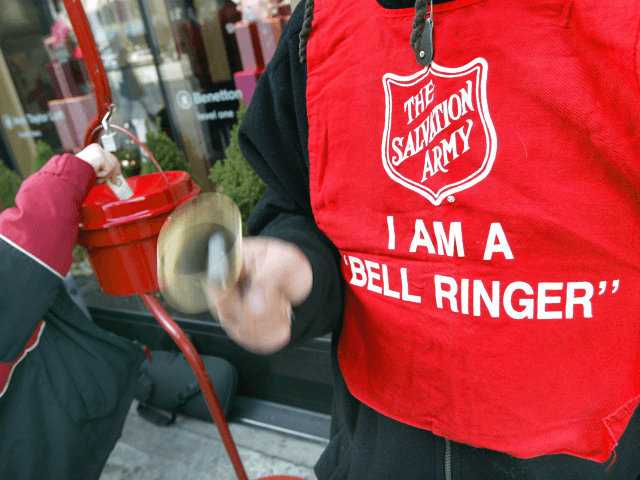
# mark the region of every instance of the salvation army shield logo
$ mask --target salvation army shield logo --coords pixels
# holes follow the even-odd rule
[[[433,63],[428,67],[411,76],[404,77],[389,73],[383,76],[386,104],[385,128],[382,145],[382,159],[385,170],[391,179],[426,198],[437,206],[448,196],[471,187],[482,180],[489,174],[496,156],[497,146],[496,133],[489,114],[486,95],[486,86],[488,65],[485,59],[479,58],[460,68],[446,68]]]

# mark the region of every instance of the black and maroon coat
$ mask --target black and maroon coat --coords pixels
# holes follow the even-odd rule
[[[71,298],[63,281],[72,264],[72,253],[79,227],[79,210],[96,180],[93,167],[69,154],[53,157],[42,170],[26,179],[16,197],[16,207],[5,210],[0,215],[0,478],[10,480],[89,480],[99,478],[108,457],[121,433],[123,424],[132,401],[139,366],[146,356],[141,348],[132,342],[98,328]]]

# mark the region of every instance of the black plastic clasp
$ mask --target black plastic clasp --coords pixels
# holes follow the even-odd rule
[[[422,66],[429,66],[433,60],[434,55],[433,42],[433,22],[431,18],[426,19],[426,20],[420,44],[420,47],[416,53],[416,58],[418,63]]]

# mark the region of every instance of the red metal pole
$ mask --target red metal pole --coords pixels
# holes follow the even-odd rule
[[[154,296],[148,293],[140,294],[142,299],[161,325],[169,334],[183,352],[195,374],[208,407],[218,429],[239,480],[248,480],[248,479],[211,382],[201,358],[192,343]],[[112,95],[105,69],[85,12],[80,0],[63,0],[66,9],[93,83],[97,107],[97,115],[91,122],[87,128],[85,138],[85,146],[96,141],[101,124],[112,103]],[[116,128],[121,131],[124,129]]]
[[[86,131],[85,140],[85,146],[96,141],[92,134],[108,111],[112,101],[112,95],[105,69],[88,21],[85,11],[80,0],[63,0],[67,12],[92,81],[96,98],[97,110],[97,117],[92,120]]]
[[[215,422],[239,480],[248,480],[247,476],[239,456],[237,449],[229,431],[228,426],[205,367],[197,351],[189,339],[153,295],[148,293],[140,294],[142,299],[161,325],[169,334],[182,351],[190,364],[196,376],[210,412]]]
[[[160,324],[169,334],[184,354],[195,374],[211,415],[215,422],[239,480],[248,480],[248,479],[211,382],[201,358],[192,343],[154,296],[148,293],[140,294],[143,300]],[[80,0],[63,0],[66,9],[93,83],[97,106],[97,115],[91,122],[87,128],[85,138],[85,146],[96,141],[101,124],[112,103],[112,95],[105,69],[85,12]],[[302,480],[292,477],[268,477],[274,480]],[[180,48],[179,41],[176,46]]]

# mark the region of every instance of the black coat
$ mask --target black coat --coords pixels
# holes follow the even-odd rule
[[[19,208],[3,211],[0,220],[0,361],[5,372],[10,366],[10,377],[0,387],[0,429],[0,478],[8,480],[94,480],[99,478],[108,457],[119,437],[132,400],[139,368],[145,357],[143,350],[133,342],[102,330],[72,301],[63,281],[71,261],[71,250],[77,233],[78,209],[95,180],[93,169],[80,160],[69,155],[62,159],[58,157],[23,183],[16,202]],[[24,347],[35,332],[40,334],[27,352]]]
[[[334,384],[331,442],[314,469],[319,480],[426,480],[437,479],[468,480],[519,479],[554,480],[599,480],[613,479],[636,480],[640,474],[640,414],[635,413],[616,450],[616,461],[606,473],[608,463],[602,464],[566,455],[549,455],[523,461],[503,453],[462,445],[386,417],[368,407],[351,395],[340,371],[336,354],[341,325],[344,287],[339,265],[340,253],[316,226],[310,202],[309,181],[308,126],[306,103],[307,64],[299,62],[299,34],[303,24],[304,2],[299,3],[284,31],[276,52],[258,83],[240,130],[240,145],[247,160],[267,185],[267,190],[249,218],[249,234],[274,237],[297,244],[310,260],[313,271],[313,289],[307,300],[293,310],[292,339],[294,343],[332,332],[332,365]],[[413,6],[413,2],[406,0],[378,0],[386,8],[404,8]]]

